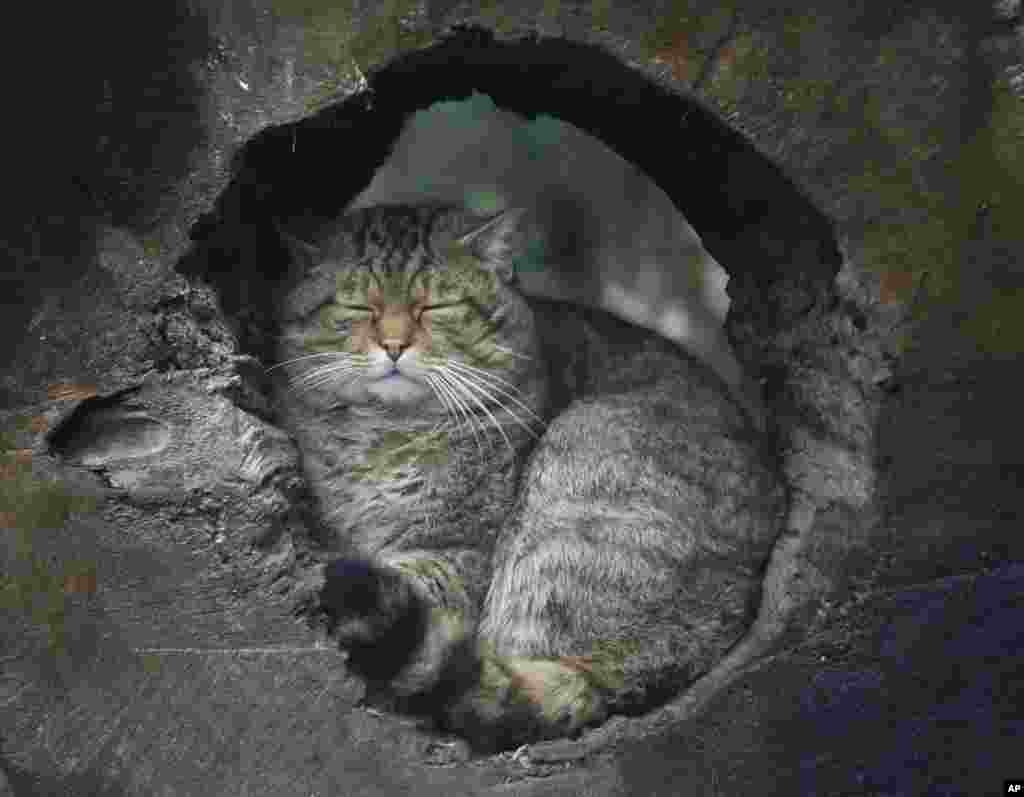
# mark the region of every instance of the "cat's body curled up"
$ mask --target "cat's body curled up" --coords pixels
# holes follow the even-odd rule
[[[727,387],[705,366],[659,337],[594,311],[524,297],[517,289],[513,264],[521,215],[510,211],[483,218],[455,205],[373,206],[348,213],[319,232],[313,245],[286,237],[295,266],[281,292],[279,353],[287,378],[278,397],[279,412],[300,446],[305,473],[342,556],[327,566],[313,605],[349,654],[348,668],[399,710],[430,716],[483,751],[574,733],[614,712],[636,713],[666,700],[711,667],[747,630],[759,603],[761,573],[781,524],[784,498],[779,482]]]

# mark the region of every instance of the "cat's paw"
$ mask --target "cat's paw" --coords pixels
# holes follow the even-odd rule
[[[393,580],[386,571],[368,561],[342,558],[328,563],[323,570],[323,583],[318,594],[321,609],[337,621],[348,617],[372,615],[386,601],[388,590]]]
[[[314,624],[325,625],[327,634],[335,640],[339,648],[348,651],[348,670],[367,681],[387,683],[409,664],[423,640],[427,621],[427,609],[398,571],[366,560],[342,558],[324,565],[322,583],[313,595],[306,594],[299,610],[311,617]]]
[[[339,559],[310,569],[294,589],[292,595],[292,615],[313,628],[326,627],[328,635],[338,636],[339,626],[352,625],[354,621],[373,617],[385,600],[384,592],[386,579],[381,571],[372,564],[361,560]],[[355,632],[349,628],[350,635]]]

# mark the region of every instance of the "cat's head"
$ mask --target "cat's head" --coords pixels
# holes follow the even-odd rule
[[[321,233],[315,245],[282,233],[296,268],[292,286],[282,298],[280,317],[284,333],[280,350],[298,390],[326,394],[339,403],[403,406],[435,403],[458,425],[476,423],[496,413],[528,422],[530,411],[519,392],[537,371],[537,350],[532,312],[515,285],[513,261],[520,238],[521,213],[510,209],[485,218],[452,205],[376,206],[348,213]]]

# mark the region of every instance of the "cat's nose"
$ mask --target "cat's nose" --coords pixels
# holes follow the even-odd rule
[[[406,349],[408,348],[408,344],[393,342],[386,342],[382,344],[386,351],[389,357],[393,362],[397,362]]]

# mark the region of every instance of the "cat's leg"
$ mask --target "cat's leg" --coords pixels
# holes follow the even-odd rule
[[[397,711],[433,718],[440,727],[459,733],[478,751],[492,751],[540,739],[570,736],[590,724],[604,720],[607,711],[590,661],[579,657],[545,658],[502,656],[476,637],[476,612],[454,559],[433,552],[417,551],[382,557],[379,561],[339,559],[325,566],[317,611],[327,618],[328,632],[348,654],[347,669],[367,682],[367,692]]]
[[[577,656],[545,657],[500,655],[491,643],[478,637],[478,599],[484,598],[466,587],[471,575],[488,569],[478,559],[461,564],[456,556],[427,551],[410,551],[382,557],[382,562],[400,574],[426,607],[423,640],[404,672],[389,685],[391,690],[407,696],[406,710],[420,705],[422,713],[431,713],[447,729],[458,732],[480,751],[500,749],[539,739],[573,736],[587,726],[603,721],[607,715],[603,687],[614,688],[600,666],[589,658]],[[466,558],[480,555],[466,552]]]
[[[318,594],[302,612],[323,617],[329,633],[349,655],[349,669],[365,680],[399,695],[409,695],[429,690],[444,665],[443,658],[471,633],[476,619],[476,610],[454,559],[437,553],[413,551],[374,559],[337,559],[324,566]]]
[[[382,561],[401,575],[427,607],[423,641],[407,669],[391,685],[392,690],[409,696],[407,707],[419,705],[440,720],[443,726],[465,737],[480,751],[500,749],[539,739],[572,736],[587,726],[605,720],[607,713],[602,687],[613,688],[602,669],[586,656],[542,657],[499,655],[493,645],[478,636],[477,598],[467,586],[471,574],[487,570],[474,551],[465,553],[469,560],[461,563],[456,555],[425,551],[410,551],[382,557]]]

